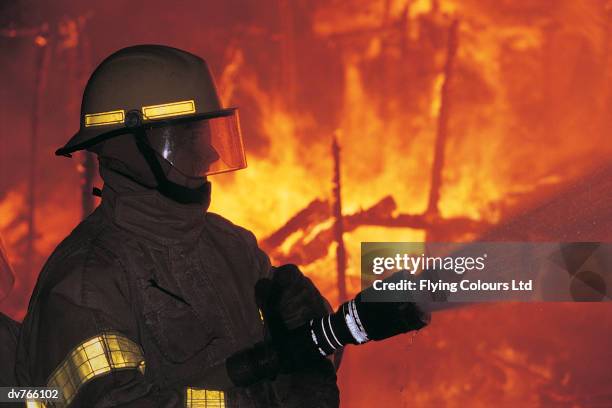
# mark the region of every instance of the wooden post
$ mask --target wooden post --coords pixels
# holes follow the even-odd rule
[[[444,164],[444,160],[445,148],[448,130],[449,106],[449,88],[453,73],[453,66],[458,44],[458,20],[454,20],[449,29],[447,52],[446,62],[444,69],[444,81],[441,90],[441,100],[438,119],[438,125],[434,153],[434,157],[432,167],[431,180],[428,204],[426,212],[429,216],[437,217],[439,213],[438,205],[442,180],[442,171]]]
[[[27,216],[28,226],[28,234],[26,252],[26,264],[28,268],[30,274],[34,265],[36,229],[35,221],[37,176],[37,161],[39,138],[39,123],[41,108],[46,82],[47,68],[50,55],[50,49],[47,36],[42,32],[33,39],[37,47],[37,51],[35,87],[32,112],[30,140],[30,156],[28,186],[28,212]]]
[[[297,93],[297,74],[296,59],[294,18],[293,3],[288,0],[278,0],[278,8],[280,20],[280,34],[281,70],[281,84],[285,97],[284,99],[290,110],[295,109]]]
[[[341,303],[347,299],[346,286],[346,252],[343,237],[344,229],[342,212],[341,193],[340,158],[340,148],[335,134],[332,141],[332,153],[334,165],[333,186],[333,193],[332,212],[334,219],[334,238],[337,244],[336,249],[337,280],[338,294],[338,302]]]

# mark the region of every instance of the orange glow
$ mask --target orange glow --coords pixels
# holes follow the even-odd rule
[[[146,9],[142,21],[149,27],[159,26],[159,38],[133,32],[120,41],[107,43],[108,31],[94,33],[100,58],[119,43],[166,42],[211,58],[224,106],[239,106],[249,166],[246,170],[209,177],[213,185],[211,210],[253,231],[261,244],[316,199],[331,203],[333,167],[331,144],[334,134],[340,143],[343,211],[345,217],[365,211],[390,195],[396,205],[384,215],[423,215],[427,209],[441,108],[445,103],[449,114],[437,215],[426,214],[424,223],[438,227],[452,217],[478,227],[404,228],[372,225],[356,227],[343,234],[348,255],[347,288],[350,296],[360,290],[360,242],[365,241],[467,241],[544,203],[603,164],[612,162],[610,107],[610,15],[601,2],[551,1],[515,2],[440,0],[336,0],[312,2],[312,10],[293,9],[294,28],[289,33],[265,20],[279,11],[276,2],[261,2],[266,17],[238,24],[227,17],[207,42],[200,19],[186,23],[194,11]],[[339,376],[344,407],[418,407],[561,406],[584,407],[610,405],[609,339],[612,334],[612,312],[607,304],[506,304],[463,308],[434,315],[432,326],[416,335],[349,349]],[[50,146],[41,151],[40,173],[64,175],[56,177],[41,174],[40,188],[51,193],[38,200],[35,248],[40,263],[81,217],[76,162],[61,162],[51,156]],[[337,299],[335,244],[329,237],[333,219],[321,210],[306,227],[292,231],[279,245],[265,248],[277,263],[298,255],[311,256],[313,261],[299,265],[335,306]],[[21,318],[37,271],[24,271],[24,240],[27,235],[27,183],[21,180],[0,197],[0,230],[10,258],[20,272],[22,299],[13,299],[7,311]],[[446,100],[442,97],[449,30],[452,20],[458,19],[458,46]],[[566,238],[534,227],[529,239],[557,241]],[[60,139],[49,131],[47,145],[60,145]],[[70,114],[78,128],[78,108],[75,102]],[[83,86],[73,79],[74,99]],[[181,24],[167,25],[171,15]],[[55,72],[55,82],[61,82],[63,73]],[[27,175],[26,163],[18,170]],[[128,1],[111,0],[125,6]]]
[[[44,36],[38,35],[40,36],[36,36],[34,42],[37,46],[42,47],[46,46],[48,42],[48,41]]]

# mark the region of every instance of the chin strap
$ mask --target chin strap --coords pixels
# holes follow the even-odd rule
[[[138,129],[133,132],[135,138],[137,147],[145,159],[156,180],[157,184],[156,189],[164,196],[182,204],[204,204],[207,208],[210,203],[211,189],[210,182],[206,182],[203,186],[194,189],[186,187],[168,180],[156,156],[155,152],[148,143],[144,129]]]

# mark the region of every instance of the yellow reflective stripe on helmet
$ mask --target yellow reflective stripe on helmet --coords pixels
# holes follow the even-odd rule
[[[72,350],[66,358],[51,375],[47,385],[59,388],[63,401],[59,403],[55,402],[55,406],[67,406],[74,398],[81,387],[90,380],[108,373],[114,370],[137,369],[144,373],[144,356],[140,346],[120,333],[114,332],[105,332],[82,343]]]
[[[196,112],[195,104],[195,100],[188,100],[157,105],[145,106],[142,107],[143,119],[156,119],[177,116],[188,114]]]
[[[226,408],[225,392],[219,391],[188,387],[186,390],[186,395],[185,406],[188,408]]]
[[[84,124],[85,122],[85,127],[99,126],[112,124],[123,123],[125,119],[125,110],[115,110],[117,111],[101,112],[103,113],[86,114]]]

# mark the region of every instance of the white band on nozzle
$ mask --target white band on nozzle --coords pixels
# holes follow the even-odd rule
[[[362,344],[370,340],[367,335],[367,333],[361,324],[354,300],[348,301],[347,307],[348,311],[346,311],[343,304],[343,313],[347,326],[353,337],[358,344]]]

